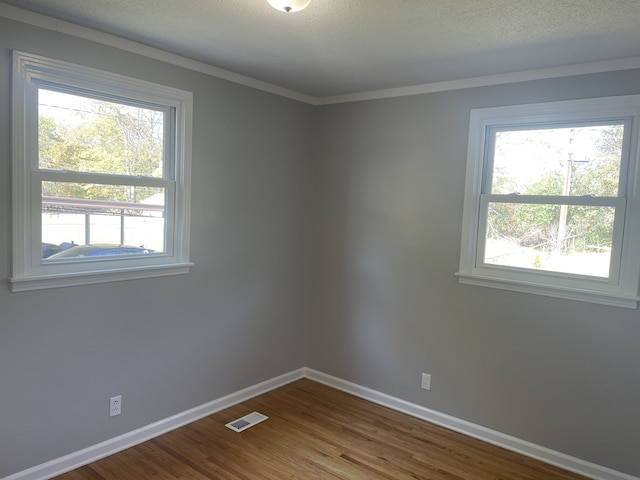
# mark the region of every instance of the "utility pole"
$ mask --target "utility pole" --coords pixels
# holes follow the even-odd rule
[[[560,212],[556,245],[556,249],[561,254],[564,250],[563,245],[566,237],[568,205],[564,204],[560,204]],[[568,196],[570,192],[573,160],[573,153],[571,148],[570,148],[565,170],[562,194],[564,196]],[[573,138],[570,139],[570,145],[573,141]]]
[[[571,187],[571,183],[574,163],[587,163],[588,159],[580,160],[574,159],[573,149],[574,131],[572,128],[571,132],[571,136],[569,139],[569,148],[568,157],[566,161],[566,167],[564,175],[564,180],[562,194],[564,196],[569,196]],[[566,237],[567,224],[568,208],[568,204],[560,204],[560,210],[556,247],[558,253],[563,253],[564,249],[563,247]]]

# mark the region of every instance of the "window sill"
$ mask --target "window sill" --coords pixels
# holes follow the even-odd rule
[[[535,283],[491,277],[458,272],[456,274],[459,278],[459,283],[473,285],[546,296],[580,301],[618,307],[633,309],[637,309],[640,297],[631,295],[627,295],[557,286],[540,285]]]
[[[137,279],[186,274],[190,272],[190,268],[194,263],[179,263],[181,264],[162,265],[128,268],[95,271],[70,274],[58,274],[33,277],[9,278],[9,287],[12,292],[17,292],[74,286],[103,283]]]

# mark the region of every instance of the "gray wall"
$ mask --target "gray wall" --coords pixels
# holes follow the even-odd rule
[[[20,293],[0,287],[0,478],[80,449],[305,365],[434,409],[574,456],[640,476],[640,348],[640,312],[462,285],[456,282],[470,108],[640,92],[640,71],[551,80],[315,108],[131,54],[0,18],[0,277],[8,276],[10,256],[9,50],[15,48],[194,91],[195,104],[191,239],[194,267],[191,275]],[[123,394],[123,416],[107,419],[107,398]],[[422,371],[433,374],[432,391],[419,389]]]
[[[313,107],[102,46],[0,18],[0,278],[8,277],[10,261],[10,171],[9,112],[10,49],[18,49],[157,82],[194,92],[194,110],[191,251],[195,265],[190,275],[11,294],[5,284],[0,285],[0,477],[37,465],[306,365],[306,293],[304,256],[307,245],[307,177],[311,140]],[[123,415],[108,419],[108,397],[118,394],[123,395]]]
[[[459,284],[453,273],[458,270],[469,117],[472,108],[610,95],[640,93],[640,71],[630,71],[321,107],[320,130],[324,136],[323,161],[317,165],[316,178],[323,183],[316,199],[315,249],[318,253],[314,276],[309,356],[310,367],[501,432],[623,472],[640,476],[640,311],[630,310]],[[433,374],[431,392],[420,389],[421,371]]]

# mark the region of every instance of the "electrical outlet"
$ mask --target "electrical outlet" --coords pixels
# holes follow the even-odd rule
[[[431,376],[430,374],[422,373],[422,377],[421,388],[428,390],[430,390],[431,386]]]
[[[113,397],[110,398],[109,405],[109,416],[111,417],[116,416],[121,414],[122,400],[121,394],[117,396]]]

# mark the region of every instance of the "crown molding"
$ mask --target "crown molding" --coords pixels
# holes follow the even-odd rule
[[[499,85],[539,80],[624,70],[640,69],[640,57],[630,57],[610,60],[528,70],[485,76],[411,86],[334,96],[318,98],[318,105],[323,105],[372,100],[399,97],[465,89]]]
[[[245,86],[277,95],[313,105],[317,104],[316,98],[275,85],[194,60],[153,47],[120,37],[82,26],[43,15],[6,4],[0,3],[0,16],[23,23],[65,34],[153,59]]]
[[[157,60],[245,86],[316,106],[365,101],[490,86],[580,75],[635,69],[640,69],[640,57],[632,57],[520,71],[448,81],[430,83],[404,87],[392,88],[323,97],[315,97],[239,74],[208,64],[96,30],[36,13],[6,4],[0,3],[0,16],[23,23],[58,32]]]

